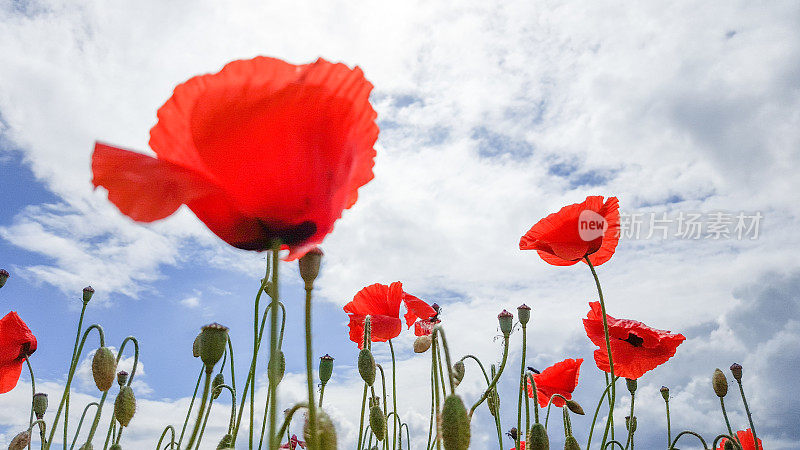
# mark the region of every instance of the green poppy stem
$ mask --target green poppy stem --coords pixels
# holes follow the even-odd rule
[[[754,441],[754,446],[755,450],[763,450],[763,448],[760,448],[754,424],[750,410],[744,393],[742,384],[741,379],[736,379],[738,384],[742,399],[748,419],[752,433]]]
[[[391,339],[388,340],[391,355],[392,363],[392,388],[393,412],[396,412],[392,422],[393,424],[393,449],[396,449],[397,439],[398,426],[397,405],[397,398],[396,375],[396,362],[395,353],[393,348],[393,344]]]
[[[520,379],[517,410],[517,427],[518,431],[516,440],[515,441],[515,448],[520,449],[520,445],[522,432],[522,414],[523,392],[525,388],[526,349],[527,333],[526,324],[521,324],[522,330],[522,351],[520,375]]]
[[[180,448],[188,423],[194,403],[196,399],[202,377],[205,372],[205,365],[202,365],[190,403],[179,438],[177,443],[177,447]]]
[[[489,384],[489,386],[479,399],[473,405],[470,409],[469,414],[470,419],[474,412],[481,403],[490,395],[491,391],[496,385],[498,381],[504,370],[507,360],[508,355],[509,339],[509,335],[504,333],[503,352],[503,356],[497,373]]]
[[[366,405],[367,393],[368,386],[366,382],[364,384],[362,399],[360,418],[359,427],[359,437],[357,445],[356,450],[361,450],[362,446],[363,438],[365,409]]]
[[[205,373],[204,386],[201,396],[200,404],[198,410],[197,416],[194,427],[187,444],[185,448],[187,449],[191,449],[194,443],[201,425],[204,414],[210,386],[211,380],[210,372],[206,369]]]
[[[668,448],[672,441],[671,434],[671,420],[669,406],[669,399],[668,397],[663,400],[665,400],[666,414],[667,425],[668,443],[667,441],[668,446]]]
[[[691,435],[697,438],[702,443],[704,450],[709,450],[706,441],[702,437],[702,436],[695,432],[686,430],[679,433],[674,439],[670,445],[669,449],[671,450],[675,448],[675,446],[680,438],[685,435]]]
[[[592,422],[589,431],[589,435],[586,448],[589,449],[591,448],[591,443],[593,434],[595,427],[596,421],[598,417],[599,411],[603,403],[604,398],[607,396],[609,391],[613,384],[609,382],[601,395],[594,413]]]
[[[272,295],[270,325],[270,360],[273,364],[277,364],[278,353],[280,349],[278,338],[278,318],[279,286],[279,273],[278,268],[280,260],[279,255],[281,245],[281,241],[277,239],[273,241],[272,250]],[[279,444],[280,436],[276,435],[278,395],[277,388],[278,381],[275,372],[268,370],[270,398],[272,402],[269,409],[270,415],[270,426],[269,431],[270,445],[270,449],[278,448]]]
[[[308,398],[308,423],[310,434],[314,439],[309,445],[311,450],[316,450],[318,441],[317,436],[316,403],[314,390],[313,363],[312,358],[313,354],[312,347],[312,293],[313,287],[307,284],[305,290],[306,294],[305,299],[305,329],[306,363],[306,371]]]

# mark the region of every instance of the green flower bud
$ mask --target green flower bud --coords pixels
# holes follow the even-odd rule
[[[736,381],[741,381],[742,377],[742,366],[737,363],[735,363],[730,366],[731,373],[732,371],[733,376]]]
[[[132,389],[128,386],[121,386],[114,404],[114,416],[122,426],[128,426],[136,410],[136,400]]]
[[[463,379],[465,375],[465,366],[462,360],[458,360],[453,366],[453,375],[454,382],[457,387]]]
[[[307,417],[304,427],[304,439],[306,442],[308,448],[316,448],[320,450],[337,450],[337,440],[335,428],[329,416],[321,409],[317,409],[317,437],[311,436]],[[316,441],[318,437],[319,442]]]
[[[569,435],[566,439],[565,441],[564,450],[580,450],[580,448],[579,444],[577,440],[573,435]]]
[[[4,269],[0,269],[0,288],[2,288],[5,284],[10,275],[9,272]]]
[[[470,438],[470,420],[465,406],[461,398],[455,394],[450,394],[445,398],[440,421],[440,432],[445,450],[463,450],[469,448]]]
[[[117,381],[119,386],[125,385],[127,382],[129,373],[125,371],[119,371],[117,374]]]
[[[422,336],[418,336],[415,340],[413,345],[413,349],[415,353],[424,353],[430,348],[432,343],[432,339],[430,335],[424,335]]]
[[[669,401],[669,395],[670,391],[668,387],[664,386],[663,385],[660,389],[660,392],[664,401]]]
[[[313,249],[307,252],[304,256],[299,259],[299,271],[301,276],[305,283],[305,289],[310,291],[313,287],[313,283],[318,275],[323,252],[318,247],[314,247]]]
[[[728,389],[728,383],[726,378],[723,372],[718,368],[716,368],[712,377],[712,386],[716,395],[721,398],[726,396]]]
[[[48,405],[48,395],[45,393],[36,393],[33,397],[33,408],[35,415],[37,419],[42,419],[47,409]]]
[[[279,349],[274,358],[269,361],[268,366],[268,372],[271,379],[277,384],[281,382],[283,377],[285,373],[285,368],[286,362],[284,353]]]
[[[500,403],[500,399],[496,389],[493,388],[489,395],[487,397],[487,405],[489,410],[492,415],[496,417],[499,412]]]
[[[567,406],[569,410],[578,415],[585,415],[585,413],[583,409],[579,403],[577,401],[573,400],[567,400],[566,402],[566,406]]]
[[[199,355],[206,367],[206,371],[210,374],[216,364],[222,357],[225,351],[228,339],[228,328],[217,323],[212,323],[201,328],[199,347]]]
[[[517,309],[519,322],[524,326],[529,322],[531,313],[531,308],[524,304],[521,304]]]
[[[549,450],[549,439],[544,425],[540,423],[536,423],[531,427],[526,440],[526,449],[533,450]]]
[[[502,333],[506,336],[510,334],[513,327],[513,315],[506,310],[503,310],[498,316],[499,323],[500,327]]]
[[[321,384],[324,385],[328,382],[332,375],[334,358],[327,354],[320,358],[319,371],[319,375]]]
[[[222,391],[221,387],[224,383],[224,376],[222,373],[218,373],[215,377],[212,382],[212,389],[211,393],[212,399],[216,400],[220,395]]]
[[[231,434],[227,434],[222,437],[222,438],[216,448],[218,450],[222,450],[226,449],[233,448],[232,443],[233,439]]]
[[[103,392],[107,391],[112,387],[116,373],[116,358],[112,350],[107,347],[99,347],[95,353],[92,362],[92,374],[96,385],[99,390]]]
[[[23,431],[15,436],[12,440],[7,450],[21,450],[26,449],[29,444],[31,440],[31,436],[29,431]]]
[[[369,410],[369,422],[370,426],[378,441],[382,441],[386,436],[386,420],[382,410],[379,405],[372,405]]]
[[[90,286],[86,286],[88,287],[83,288],[82,295],[82,299],[83,303],[88,303],[91,299],[95,292],[95,290]]]
[[[376,367],[374,358],[370,350],[365,347],[359,352],[358,361],[358,369],[359,373],[368,386],[372,386],[375,380],[376,372]]]
[[[626,382],[627,388],[632,395],[636,392],[638,384],[636,379],[632,379],[626,378]]]

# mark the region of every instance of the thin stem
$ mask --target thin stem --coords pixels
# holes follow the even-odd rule
[[[705,440],[697,432],[686,430],[679,433],[675,438],[670,445],[669,449],[674,449],[675,446],[680,438],[684,435],[691,435],[696,437],[702,444],[704,449],[709,450]]]
[[[605,304],[600,283],[594,266],[587,255],[584,258],[590,269],[595,281],[602,312],[604,334],[609,362],[610,374],[612,380],[611,395],[611,401],[609,413],[609,420],[613,420],[613,413],[616,395],[614,379],[615,381],[615,375],[612,352],[611,350]]]
[[[431,441],[433,433],[433,428],[435,409],[435,402],[434,383],[436,362],[435,353],[435,349],[432,345],[431,352],[431,374],[430,383],[431,403],[429,425],[428,438],[426,446],[426,450],[431,448]]]
[[[535,423],[539,423],[539,412],[538,395],[537,393],[537,398],[535,402],[534,403],[534,417]],[[528,381],[531,385],[532,392],[536,393],[538,391],[537,390],[534,378],[529,374],[528,373],[527,378]]]
[[[432,349],[434,360],[434,369],[433,373],[434,383],[434,391],[436,418],[437,424],[436,431],[437,429],[435,440],[434,440],[437,450],[441,450],[441,440],[438,432],[439,428],[438,423],[440,419],[438,413],[440,409],[439,384],[439,375],[437,374],[440,356],[438,354],[438,333],[432,333]]]
[[[489,385],[487,389],[479,399],[475,403],[471,408],[469,414],[470,419],[474,412],[479,405],[485,400],[497,383],[505,367],[507,361],[509,342],[509,335],[504,333],[503,354],[502,360],[497,373],[493,378]]]
[[[288,432],[288,428],[291,421],[296,411],[302,408],[307,408],[307,404],[305,402],[301,402],[294,405],[286,412],[284,421],[278,431],[277,436],[279,440],[281,435],[282,436],[284,432]]]
[[[737,383],[738,383],[743,403],[748,419],[752,433],[753,437],[755,450],[759,450],[758,440],[754,424],[750,410],[743,390],[743,386],[741,380],[737,378]]]
[[[323,400],[325,389],[326,384],[322,384],[320,388],[320,397],[318,405],[321,408],[323,404]]]
[[[635,394],[631,392],[631,399],[630,418],[628,422],[628,436],[626,440],[625,450],[630,445],[631,450],[633,450],[634,446],[634,435],[635,431],[633,427],[634,416],[634,412]]]
[[[272,250],[272,292],[270,334],[270,360],[277,364],[277,358],[280,347],[278,341],[278,318],[277,314],[279,297],[279,275],[278,268],[280,260],[279,255],[281,244],[280,240],[276,239],[273,243]],[[270,410],[270,422],[269,435],[271,444],[270,448],[277,448],[280,437],[276,435],[278,395],[277,388],[278,381],[275,375],[274,371],[268,371],[270,380],[269,387],[271,401]]]
[[[360,450],[362,447],[363,434],[362,433],[364,425],[364,414],[366,402],[368,385],[365,381],[363,390],[361,410],[359,426],[359,438],[357,446],[357,450]]]
[[[176,434],[174,427],[172,425],[168,425],[162,432],[162,433],[158,441],[156,446],[156,450],[159,450],[163,441],[163,440],[167,433],[167,431],[171,431],[171,437],[169,445],[171,449],[175,442],[175,438]]]
[[[666,413],[667,425],[668,443],[667,441],[668,445],[669,446],[672,440],[671,435],[671,422],[669,406],[669,398],[665,399]]]
[[[397,412],[397,398],[396,375],[396,362],[395,353],[393,348],[393,344],[391,339],[388,340],[391,355],[392,363],[392,388],[393,412]],[[393,449],[396,449],[397,440],[398,422],[396,413],[392,421],[393,425]]]
[[[522,324],[522,351],[519,388],[517,414],[517,431],[522,430],[522,414],[523,392],[525,385],[526,352],[527,332],[526,324]],[[522,432],[518,432],[515,442],[515,448],[521,448],[520,444]]]
[[[187,449],[191,449],[194,443],[201,424],[208,396],[211,379],[209,370],[206,370],[203,392],[202,392],[200,404],[198,411],[197,418],[188,442],[185,448]]]
[[[87,404],[84,409],[80,417],[79,423],[78,425],[71,444],[70,449],[74,448],[75,445],[87,412],[90,406],[99,407],[99,403],[95,402],[90,402],[92,403]]]
[[[178,448],[180,448],[191,413],[197,394],[203,374],[205,373],[205,365],[202,365],[201,368],[194,391],[182,428],[177,444]]]
[[[32,395],[30,413],[29,422],[29,426],[33,425],[34,411],[34,398],[36,393],[36,389],[35,376],[30,362],[28,356],[25,356],[24,359],[30,374]],[[45,437],[44,428],[40,425],[40,433],[41,443],[43,447],[45,442]],[[27,447],[30,449],[31,443],[29,442]]]
[[[613,384],[609,382],[603,392],[596,408],[594,413],[592,422],[589,431],[589,435],[587,444],[586,448],[588,449],[592,448],[590,446],[595,426],[599,411],[603,403],[603,400],[607,395],[609,391]]]
[[[721,434],[716,436],[712,444],[712,449],[717,449],[717,444],[720,440],[725,439],[729,440],[733,444],[735,449],[742,450],[742,447],[738,441],[736,437],[729,435],[725,434]]]
[[[487,385],[491,383],[486,371],[483,365],[479,359],[473,355],[469,354],[461,358],[461,362],[467,359],[471,359],[475,361],[478,365],[481,370],[483,375],[485,378]]]
[[[723,397],[719,397],[721,409],[728,431],[731,436],[734,436],[734,433],[730,424],[730,423],[725,406]]]
[[[550,409],[551,411],[552,402],[548,402],[546,413],[545,422],[545,429],[547,429],[549,421]]]
[[[441,325],[437,325],[434,329],[434,333],[438,333],[441,337],[441,343],[444,349],[448,374],[449,383],[451,388],[451,394],[455,394],[455,384],[454,379],[452,373],[452,365],[449,351],[449,347],[447,341],[446,336],[443,329]]]
[[[308,396],[308,420],[310,435],[314,439],[308,446],[313,450],[317,448],[317,440],[316,405],[314,389],[313,369],[312,354],[312,286],[307,286],[305,290],[306,294],[305,299],[305,328],[306,362],[306,372]]]

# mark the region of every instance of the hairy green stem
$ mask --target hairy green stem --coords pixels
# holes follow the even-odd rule
[[[764,450],[759,448],[758,440],[754,424],[750,410],[743,390],[743,386],[741,380],[737,379],[738,384],[742,399],[748,419],[752,433],[754,442],[754,446],[755,450]]]
[[[306,294],[305,299],[305,329],[306,371],[308,398],[308,424],[311,436],[315,439],[309,444],[310,450],[316,450],[318,441],[317,436],[316,401],[315,400],[312,360],[313,353],[312,348],[312,286],[307,286],[305,290]]]
[[[185,448],[188,450],[192,448],[198,433],[202,421],[205,408],[208,397],[211,379],[209,370],[206,370],[204,384],[197,416],[194,427],[187,444]]]
[[[517,428],[518,430],[517,437],[515,441],[515,448],[520,449],[521,436],[522,424],[522,414],[523,392],[525,388],[526,349],[527,333],[526,324],[522,324],[522,351],[519,388],[517,411]]]
[[[474,412],[479,405],[485,400],[497,383],[499,379],[502,374],[506,364],[508,355],[509,339],[509,335],[504,334],[503,351],[503,355],[502,360],[497,373],[493,378],[489,385],[487,389],[479,399],[473,405],[470,409],[469,414],[470,419]]]
[[[592,448],[590,446],[595,426],[599,411],[603,403],[604,398],[608,395],[608,393],[612,386],[612,383],[609,382],[603,392],[598,402],[598,404],[595,410],[589,431],[589,435],[586,448],[588,449]]]
[[[397,414],[397,394],[396,371],[396,362],[395,353],[393,348],[393,344],[391,339],[388,340],[391,355],[392,363],[392,389],[393,411],[395,414],[393,421],[393,443],[392,445],[393,449],[396,449],[397,439],[398,423],[399,423]]]

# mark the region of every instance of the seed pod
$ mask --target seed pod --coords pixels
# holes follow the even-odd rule
[[[524,304],[522,304],[517,308],[519,321],[524,327],[528,323],[530,318],[531,312],[531,308]]]
[[[493,388],[489,395],[487,397],[487,405],[489,410],[492,415],[496,417],[499,411],[500,399],[496,389]]]
[[[216,400],[221,393],[222,389],[221,387],[224,383],[224,376],[222,373],[218,373],[215,377],[212,382],[212,389],[211,393],[212,399]]]
[[[120,391],[117,396],[114,405],[114,416],[122,426],[128,426],[136,410],[136,400],[132,388],[128,386],[121,386]]]
[[[569,435],[566,439],[565,441],[564,450],[580,450],[580,448],[579,444],[577,440],[573,435]]]
[[[732,373],[735,380],[740,381],[741,381],[742,377],[742,366],[737,363],[735,363],[730,366],[730,369]]]
[[[232,435],[228,434],[227,434],[222,437],[222,438],[216,448],[218,450],[222,450],[232,448],[232,439],[233,441]]]
[[[316,437],[311,436],[310,430],[308,426],[308,419],[307,417],[304,427],[304,438],[308,448],[316,448],[320,450],[337,450],[337,440],[335,428],[329,416],[321,409],[317,409],[317,436],[320,442],[316,442]]]
[[[113,352],[107,347],[100,347],[95,353],[92,362],[92,374],[97,388],[102,392],[108,391],[112,387],[116,373],[116,358]]]
[[[206,367],[206,371],[210,374],[216,364],[222,357],[225,351],[228,339],[228,328],[217,323],[212,323],[201,328],[199,347],[199,354]]]
[[[33,408],[35,415],[37,419],[42,419],[47,409],[48,405],[48,395],[45,393],[36,393],[33,397]]]
[[[728,389],[728,383],[726,378],[723,372],[718,368],[716,368],[712,377],[712,386],[716,395],[721,398],[726,396]]]
[[[453,378],[456,386],[458,386],[463,379],[465,372],[465,366],[462,360],[458,360],[453,366]]]
[[[567,406],[569,410],[578,415],[585,415],[585,413],[583,409],[579,403],[577,401],[573,400],[567,400],[566,402],[566,406]]]
[[[318,276],[321,260],[323,253],[318,247],[314,247],[298,260],[300,276],[304,281],[305,285],[305,289],[309,290],[313,288],[313,283]]]
[[[670,391],[668,387],[664,386],[663,385],[660,389],[660,394],[661,392],[662,397],[665,401],[669,401],[669,393]]]
[[[549,450],[549,439],[545,427],[540,423],[536,423],[531,427],[526,440],[528,450]]]
[[[280,350],[276,354],[274,359],[271,359],[268,365],[268,372],[271,379],[273,379],[276,384],[280,383],[285,373],[285,366],[286,362],[284,353]]]
[[[10,275],[9,272],[4,269],[0,269],[0,288],[2,288],[5,284]]]
[[[327,354],[320,358],[319,371],[319,375],[321,384],[324,385],[328,382],[332,375],[334,358]]]
[[[415,340],[413,345],[413,349],[415,353],[423,353],[427,351],[431,346],[432,340],[430,335],[424,335],[422,336],[418,336]]]
[[[500,327],[502,333],[506,336],[510,334],[513,327],[513,314],[509,313],[505,308],[498,316],[499,323]]]
[[[365,347],[359,352],[358,361],[358,369],[359,373],[368,386],[372,386],[375,380],[376,372],[376,367],[374,358],[370,350]]]
[[[88,286],[82,289],[82,300],[84,303],[88,303],[94,295],[95,291],[91,286]]]
[[[31,440],[30,431],[23,431],[15,436],[12,440],[7,450],[21,450],[26,449],[29,444]]]
[[[470,438],[470,420],[465,406],[461,398],[455,394],[450,394],[445,398],[440,421],[440,432],[445,450],[464,450],[469,448]]]
[[[636,379],[632,379],[626,378],[626,382],[627,388],[632,395],[636,392],[638,383]]]
[[[117,381],[119,386],[121,386],[127,383],[129,373],[125,371],[121,371],[117,373]]]
[[[379,405],[371,405],[369,412],[369,422],[370,426],[378,441],[382,441],[386,436],[386,420],[382,410]]]

